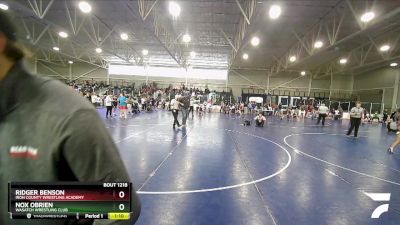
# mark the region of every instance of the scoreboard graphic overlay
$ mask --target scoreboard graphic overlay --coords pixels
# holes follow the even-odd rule
[[[18,182],[10,182],[8,187],[9,189],[9,201],[8,210],[11,219],[99,219],[122,220],[126,220],[130,218],[131,210],[131,202],[132,184],[123,182],[95,183],[69,182],[46,183]]]

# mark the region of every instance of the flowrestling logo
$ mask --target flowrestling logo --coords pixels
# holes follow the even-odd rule
[[[379,202],[389,202],[390,200],[391,193],[366,193],[366,192],[364,193],[374,201]],[[388,212],[389,208],[389,204],[383,204],[379,206],[372,212],[371,218],[376,219],[380,217],[383,213]]]
[[[26,158],[37,159],[38,151],[38,149],[30,146],[12,146],[9,151],[9,155],[13,158]]]

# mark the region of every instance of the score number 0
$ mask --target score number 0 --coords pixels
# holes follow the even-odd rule
[[[122,200],[125,196],[125,193],[122,191],[120,191],[118,195]],[[120,204],[119,207],[120,210],[123,211],[125,207],[124,204]]]

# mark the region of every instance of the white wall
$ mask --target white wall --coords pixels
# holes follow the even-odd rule
[[[266,89],[271,90],[280,91],[282,96],[285,93],[291,93],[295,92],[301,95],[305,94],[307,97],[309,89],[310,75],[307,75],[303,77],[293,73],[276,75],[270,77],[268,87],[268,78],[267,71],[238,70],[239,74],[230,71],[228,84],[232,88],[234,96],[240,96],[242,88]],[[317,93],[329,97],[329,93],[332,98],[344,98],[344,94],[346,93],[349,99],[352,89],[352,84],[349,80],[349,76],[334,76],[332,87],[333,91],[330,93],[331,82],[330,77],[326,77],[317,79],[312,79],[310,93],[312,97],[314,93]]]
[[[400,107],[400,94],[398,93],[394,96],[395,89],[400,87],[398,82],[396,86],[396,80],[400,75],[400,70],[393,68],[383,68],[368,73],[362,74],[355,76],[354,81],[354,92],[358,97],[361,101],[376,102],[383,102],[386,109],[391,109],[396,107],[396,103]]]
[[[51,63],[39,60],[37,62],[34,58],[30,58],[25,61],[26,66],[32,73],[36,73],[40,75],[48,76],[52,77],[56,79],[64,80],[75,79],[81,76],[83,80],[84,78],[88,79],[92,79],[93,78],[99,80],[106,80],[107,76],[107,70],[96,66],[85,63],[79,62],[75,62],[72,65],[68,64],[63,65],[60,63]]]
[[[332,99],[339,98],[350,98],[352,93],[356,95],[361,101],[368,102],[379,102],[383,101],[385,108],[392,108],[392,104],[395,99],[394,108],[397,103],[400,107],[400,90],[397,94],[397,100],[394,97],[396,76],[400,76],[400,70],[392,68],[384,68],[367,73],[358,75],[353,77],[352,75],[334,76],[332,84],[329,76],[327,77],[312,79],[310,93],[325,93],[325,97],[331,95]],[[227,81],[215,80],[195,80],[189,79],[188,83],[192,86],[203,88],[206,86],[212,90],[224,90],[226,85],[231,88],[235,97],[240,96],[243,88],[251,88],[264,90],[289,91],[303,94],[304,93],[308,94],[309,88],[310,74],[300,78],[297,74],[283,74],[271,76],[268,83],[268,75],[266,70],[235,70],[238,74],[230,70]],[[39,74],[53,77],[61,80],[68,79],[92,80],[107,82],[107,70],[87,63],[77,62],[71,65],[64,65],[44,62],[40,61],[36,63],[34,59],[28,59],[26,65],[32,72],[36,71]],[[134,76],[122,76],[110,75],[111,84],[115,85],[127,84],[133,82],[138,85],[146,82],[146,77]],[[159,77],[149,77],[147,82],[156,81],[160,87],[165,87],[171,84],[175,86],[186,83],[186,79],[182,79]],[[400,88],[398,84],[396,88]]]

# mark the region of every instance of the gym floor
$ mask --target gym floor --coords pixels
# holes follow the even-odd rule
[[[392,155],[385,152],[387,148],[395,139],[395,133],[389,134],[383,125],[370,124],[360,127],[359,139],[349,138],[344,135],[348,126],[348,121],[328,121],[325,127],[315,125],[316,121],[309,119],[296,122],[267,117],[267,125],[262,128],[241,125],[243,121],[227,115],[216,113],[190,118],[186,129],[172,129],[173,118],[171,112],[163,111],[145,113],[122,120],[118,117],[105,120],[105,111],[101,108],[99,111],[110,133],[116,142],[142,202],[142,213],[137,224],[144,225],[209,225],[214,224],[245,225],[275,225],[304,225],[399,224],[400,218],[400,153]],[[374,202],[366,193],[391,193],[390,202]],[[372,212],[381,204],[389,204],[389,211],[383,214],[377,219],[371,219]]]

